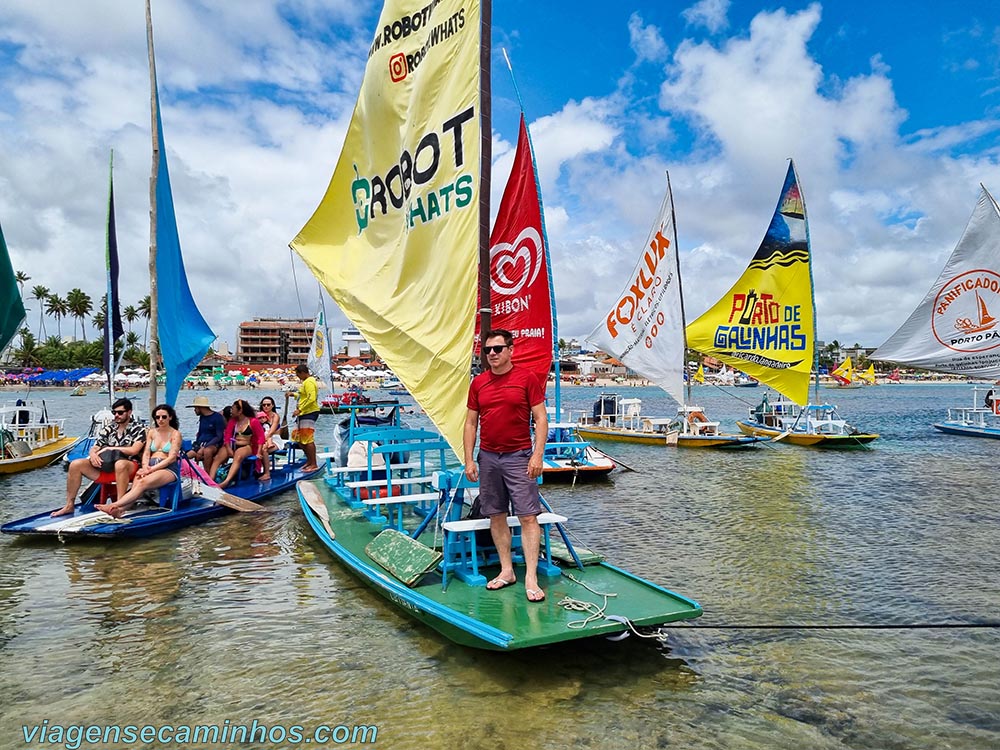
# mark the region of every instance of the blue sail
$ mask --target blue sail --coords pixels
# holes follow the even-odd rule
[[[185,378],[205,356],[216,337],[199,311],[190,290],[184,268],[169,178],[157,90],[156,95],[156,114],[159,149],[159,162],[156,189],[156,241],[157,245],[156,264],[157,288],[169,294],[159,296],[157,320],[159,343],[166,375],[165,402],[173,405]]]

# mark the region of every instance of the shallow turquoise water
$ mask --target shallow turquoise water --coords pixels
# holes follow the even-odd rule
[[[397,748],[455,747],[734,748],[979,748],[1000,746],[1000,629],[822,630],[822,624],[926,624],[1000,622],[998,441],[943,436],[928,426],[950,406],[966,404],[970,389],[958,386],[881,386],[862,390],[819,392],[861,428],[884,435],[867,450],[832,452],[776,445],[732,453],[604,444],[604,449],[638,469],[596,484],[545,488],[545,495],[579,539],[623,567],[700,601],[706,614],[693,625],[672,629],[666,644],[632,638],[622,643],[598,641],[506,655],[463,649],[405,617],[338,567],[312,538],[291,492],[276,501],[272,514],[238,514],[146,542],[68,544],[0,538],[0,747],[23,746],[20,726],[43,722],[164,724],[195,723],[377,724],[379,746]],[[60,504],[65,476],[58,467],[0,479],[0,519],[8,520]],[[764,390],[700,388],[694,398],[729,427]],[[46,392],[51,412],[64,411],[82,429],[99,400]],[[648,414],[671,412],[669,400],[656,389],[634,389]],[[564,390],[566,405],[587,408],[599,392],[588,387]],[[793,630],[723,629],[719,625],[801,625]],[[231,392],[211,395],[219,406],[242,394]],[[320,421],[320,442],[329,437],[333,419]],[[301,747],[286,741],[249,747]]]

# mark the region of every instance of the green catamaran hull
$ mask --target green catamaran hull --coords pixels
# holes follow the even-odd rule
[[[332,537],[299,489],[300,502],[308,523],[323,545],[356,576],[397,607],[456,643],[468,647],[504,651],[552,644],[582,638],[619,634],[628,629],[625,619],[638,628],[698,617],[703,612],[699,604],[604,562],[578,568],[567,564],[559,575],[538,578],[547,598],[541,603],[528,603],[523,584],[523,567],[517,565],[518,583],[494,592],[449,576],[447,590],[443,590],[441,573],[434,569],[410,588],[369,557],[364,548],[382,531],[385,525],[367,520],[359,510],[350,509],[324,482],[313,482],[325,502]],[[613,595],[608,598],[605,614],[616,619],[600,616],[587,623],[588,614],[560,604],[566,598],[600,607],[606,602],[603,594]],[[490,579],[499,569],[480,569]]]

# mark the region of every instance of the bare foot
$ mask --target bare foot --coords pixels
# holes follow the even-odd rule
[[[50,514],[51,517],[56,517],[65,515],[69,515],[73,514],[74,510],[74,503],[71,501],[62,508],[51,513]]]
[[[119,518],[123,515],[123,510],[112,503],[107,503],[105,504],[95,504],[95,509],[105,513],[115,518]]]

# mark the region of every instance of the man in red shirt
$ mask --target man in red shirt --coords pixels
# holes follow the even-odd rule
[[[490,518],[491,534],[501,562],[501,572],[487,584],[487,589],[494,590],[516,583],[511,551],[511,531],[506,522],[510,507],[521,523],[522,550],[525,562],[525,592],[529,601],[540,602],[546,597],[537,580],[540,531],[536,516],[541,512],[537,481],[542,472],[545,443],[548,430],[543,388],[534,374],[512,363],[513,337],[509,331],[494,328],[483,338],[489,370],[473,378],[467,402],[468,409],[463,436],[465,473],[469,480],[480,484],[480,505],[483,515]],[[480,436],[478,464],[472,459],[478,429]],[[532,443],[528,417],[534,417],[534,449]]]

